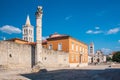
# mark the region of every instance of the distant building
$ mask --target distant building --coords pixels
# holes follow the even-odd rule
[[[89,55],[92,56],[94,55],[94,43],[92,42],[89,46]]]
[[[52,49],[56,51],[62,51],[70,53],[69,54],[69,60],[70,66],[84,66],[88,65],[88,46],[84,43],[78,40],[67,35],[61,35],[57,33],[56,33],[52,35],[50,35],[50,37],[45,41],[43,41],[43,47],[48,49]]]
[[[31,42],[34,42],[34,27],[32,26],[30,22],[29,15],[28,15],[26,20],[26,24],[24,26],[23,24],[22,32],[23,36],[23,40]]]
[[[88,63],[92,63],[93,59],[92,61],[92,56],[88,55]]]
[[[100,50],[96,51],[96,52],[93,58],[93,62],[95,63],[99,63],[106,62],[106,57],[101,50]]]

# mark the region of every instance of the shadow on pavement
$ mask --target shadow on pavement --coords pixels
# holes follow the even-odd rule
[[[45,69],[43,69],[36,73],[24,74],[20,74],[23,76],[29,79],[34,80],[120,80],[120,68],[116,69],[108,68],[109,69],[101,70],[95,70],[91,69],[93,70],[87,69],[64,69],[58,70],[48,71]]]

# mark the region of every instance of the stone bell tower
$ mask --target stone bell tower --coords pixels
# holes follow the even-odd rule
[[[92,43],[94,42],[90,43],[89,50],[89,55],[93,56],[94,54],[94,43]]]
[[[27,17],[25,25],[24,24],[22,30],[23,36],[23,40],[25,40],[29,42],[34,42],[34,27],[31,25],[29,15],[27,15]]]
[[[38,6],[36,13],[35,12],[36,18],[36,63],[42,62],[42,56],[41,58],[42,48],[42,15],[43,11],[42,10],[42,6]]]

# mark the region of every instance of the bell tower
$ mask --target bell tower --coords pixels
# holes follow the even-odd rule
[[[36,14],[35,12],[36,18],[36,63],[42,62],[41,54],[42,52],[42,17],[43,11],[42,10],[42,6],[38,6],[37,9]]]
[[[25,25],[23,25],[22,32],[23,36],[23,40],[30,42],[34,42],[34,27],[31,25],[29,15],[27,15],[27,17]]]
[[[93,56],[94,54],[94,43],[92,42],[89,47],[89,55]]]

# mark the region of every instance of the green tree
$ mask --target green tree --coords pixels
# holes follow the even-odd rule
[[[107,57],[107,61],[112,61],[112,58],[111,57]]]
[[[119,51],[114,54],[112,59],[114,59],[112,60],[120,63],[120,51]]]

